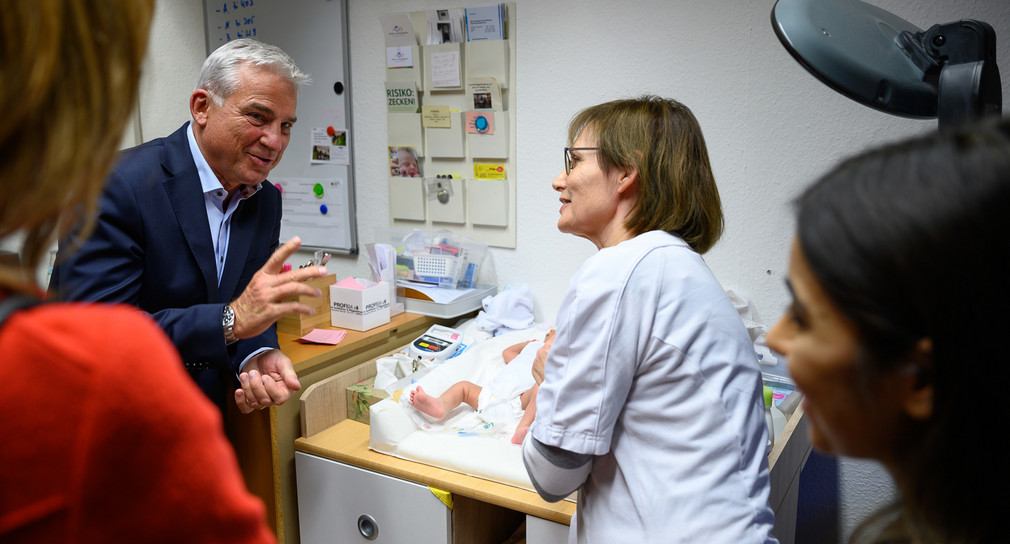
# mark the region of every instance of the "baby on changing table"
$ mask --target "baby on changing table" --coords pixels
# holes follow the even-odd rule
[[[467,380],[456,382],[437,398],[429,395],[419,386],[410,392],[410,403],[421,412],[437,419],[443,418],[448,412],[465,403],[472,407],[482,419],[490,423],[512,422],[519,416],[519,422],[511,439],[513,444],[521,444],[535,416],[535,400],[539,385],[535,381],[532,373],[533,361],[545,358],[554,340],[555,332],[552,328],[543,341],[531,340],[510,346],[501,353],[507,365],[484,388]]]

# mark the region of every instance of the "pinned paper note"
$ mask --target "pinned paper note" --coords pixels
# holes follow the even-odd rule
[[[480,112],[468,111],[466,114],[466,132],[473,134],[481,134],[494,135],[494,116],[486,112]]]
[[[449,106],[443,105],[424,105],[421,107],[422,113],[422,126],[426,128],[451,128],[451,120]]]
[[[500,163],[474,163],[473,166],[475,179],[505,179],[505,165]]]
[[[329,127],[312,127],[312,144],[311,163],[316,164],[326,164],[349,165],[349,152],[347,144],[347,130],[337,130],[331,126]]]
[[[504,3],[473,6],[467,7],[465,13],[467,30],[468,34],[467,41],[495,40],[507,39],[506,24],[506,12]]]
[[[473,99],[473,109],[484,109],[496,111],[501,111],[502,107],[502,102],[500,86],[496,79],[491,77],[481,77],[477,78],[470,78],[467,82],[467,96]]]
[[[386,90],[387,112],[418,113],[418,98],[414,82],[394,82],[386,81]]]
[[[417,41],[414,32],[409,16],[405,12],[391,15],[381,16],[380,21],[384,34],[387,48],[400,47],[407,47],[408,50],[413,45],[417,45]]]
[[[428,25],[428,34],[426,44],[431,45],[436,44],[453,43],[457,43],[465,41],[463,22],[463,10],[458,8],[446,9],[426,10]]]
[[[391,69],[398,68],[408,68],[413,67],[412,47],[408,46],[396,46],[394,47],[387,47],[387,68]]]
[[[458,88],[461,86],[460,71],[460,55],[458,51],[446,51],[444,52],[435,52],[431,53],[431,77],[432,87],[437,88]]]

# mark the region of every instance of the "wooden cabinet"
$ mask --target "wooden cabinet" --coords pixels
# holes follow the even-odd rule
[[[297,452],[295,458],[301,544],[315,544],[368,542],[396,544],[406,542],[429,543],[450,543],[450,509],[425,486],[384,475],[305,453]]]
[[[546,503],[534,492],[382,454],[368,449],[368,425],[352,420],[344,420],[308,438],[301,438],[296,441],[298,501],[303,544],[322,542],[369,542],[356,529],[357,518],[365,512],[362,505],[373,499],[397,503],[388,514],[383,510],[383,518],[378,520],[380,538],[388,524],[400,524],[409,527],[413,519],[396,513],[411,505],[399,503],[399,496],[418,486],[434,499],[430,488],[446,492],[452,497],[449,513],[449,532],[445,539],[439,536],[394,542],[410,542],[466,544],[502,543],[522,524],[526,522],[526,543],[531,544],[565,544],[568,538],[568,525],[575,510],[574,502]],[[342,535],[328,540],[310,540],[308,535],[324,528],[332,535]],[[321,505],[318,501],[334,501],[333,496],[345,497],[339,506]],[[356,535],[345,540],[343,535]],[[302,465],[313,469],[303,471]],[[333,508],[343,508],[336,514]]]
[[[565,544],[568,540],[568,525],[498,508],[455,495],[448,506],[427,486],[306,453],[296,452],[296,471],[298,478],[299,524],[302,544],[355,543],[399,543],[404,542],[477,544],[481,542],[503,542],[524,520],[526,524],[526,544]]]
[[[411,313],[403,313],[392,317],[389,323],[364,332],[348,331],[344,339],[337,346],[300,343],[297,335],[278,333],[281,350],[292,360],[302,388],[283,405],[245,415],[239,414],[233,402],[228,403],[229,409],[226,419],[226,431],[235,449],[246,484],[251,492],[263,499],[266,506],[269,526],[274,529],[281,544],[295,544],[299,543],[295,483],[294,440],[302,435],[300,396],[312,385],[378,357],[396,348],[406,345],[434,324],[452,324],[463,317],[450,320],[430,317]]]

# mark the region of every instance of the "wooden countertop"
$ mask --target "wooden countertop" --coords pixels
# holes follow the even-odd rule
[[[417,314],[405,312],[392,317],[389,323],[380,326],[363,332],[344,329],[347,333],[343,340],[337,345],[330,345],[299,342],[297,335],[278,332],[279,347],[293,362],[296,373],[300,375],[321,364],[330,362],[336,359],[340,359],[371,346],[384,342],[400,327],[412,327],[421,326],[432,318]],[[329,326],[319,328],[337,329]]]
[[[300,438],[295,441],[295,450],[316,455],[444,490],[558,523],[568,525],[576,507],[575,503],[567,500],[549,504],[533,492],[512,486],[478,478],[376,452],[369,449],[369,426],[353,420],[345,420],[309,438]]]

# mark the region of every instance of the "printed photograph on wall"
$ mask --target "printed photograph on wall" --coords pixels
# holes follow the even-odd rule
[[[327,146],[319,146],[317,145],[313,147],[313,161],[329,162],[330,158],[330,148]]]
[[[333,127],[313,127],[312,132],[312,141],[311,164],[324,164],[349,165],[349,149],[347,143],[348,135],[346,130],[337,130]]]
[[[396,177],[423,177],[422,168],[414,147],[406,146],[389,146],[390,175]]]

